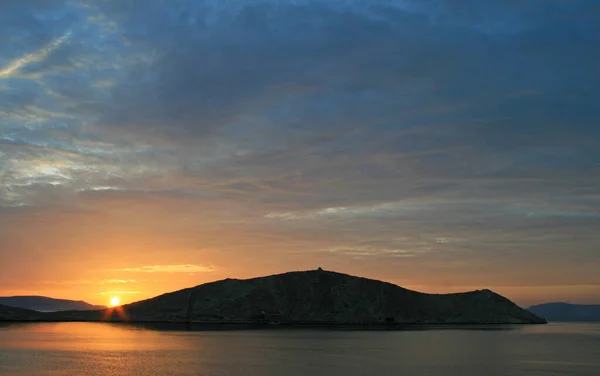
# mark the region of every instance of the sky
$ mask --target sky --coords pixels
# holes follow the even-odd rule
[[[513,0],[491,2],[476,0],[114,0],[100,1],[2,0],[0,8],[0,295],[43,295],[106,304],[116,295],[125,303],[224,278],[247,278],[289,271],[321,268],[382,280],[424,292],[440,293],[489,288],[524,306],[549,301],[600,304],[600,3],[596,0]]]

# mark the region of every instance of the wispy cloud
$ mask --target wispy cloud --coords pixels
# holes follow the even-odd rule
[[[111,285],[124,284],[137,283],[140,281],[133,279],[106,279],[102,280],[76,280],[54,281],[43,281],[39,282],[40,284],[51,285]]]
[[[88,285],[97,283],[96,281],[88,280],[67,280],[63,281],[40,281],[39,284],[50,285]]]
[[[104,280],[100,281],[100,284],[108,284],[110,285],[119,284],[138,283],[138,281],[134,279],[107,279],[109,280]]]
[[[142,292],[143,291],[125,290],[119,290],[117,291],[107,291],[99,293],[101,295],[130,295],[141,294]]]
[[[392,257],[390,258],[405,257],[414,257],[418,252],[410,247],[406,249],[386,249],[367,247],[336,247],[334,248],[325,249],[324,251],[336,254],[345,255],[358,258],[368,257],[385,258]]]
[[[343,207],[329,207],[310,211],[275,213],[267,213],[264,218],[290,220],[309,219],[333,217],[356,217],[374,215],[379,215],[389,213],[402,213],[407,214],[418,210],[427,208],[435,204],[429,200],[425,206],[423,203],[408,201],[403,201],[378,203],[370,205],[351,206]]]
[[[72,33],[71,30],[67,30],[63,35],[53,40],[34,53],[28,53],[12,61],[4,68],[0,72],[0,78],[7,78],[18,72],[22,68],[30,63],[41,62],[62,45],[69,39]]]
[[[110,271],[127,272],[157,273],[197,273],[212,272],[217,270],[217,268],[213,266],[209,266],[188,264],[183,264],[181,265],[155,265],[130,268],[114,269]]]

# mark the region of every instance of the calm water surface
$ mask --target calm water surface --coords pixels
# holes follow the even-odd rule
[[[213,376],[236,375],[350,375],[448,375],[452,376],[493,375],[600,375],[600,324],[553,324],[538,326],[517,326],[491,330],[484,328],[440,329],[400,331],[336,331],[314,330],[204,331],[169,330],[105,323],[40,323],[0,325],[0,375],[208,375]]]

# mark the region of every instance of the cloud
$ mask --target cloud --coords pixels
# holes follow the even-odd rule
[[[122,279],[107,279],[109,280],[104,280],[100,281],[100,284],[120,284],[137,283],[138,281],[134,279],[126,279],[128,280]]]
[[[114,295],[112,296],[119,295],[137,295],[142,293],[142,291],[128,290],[120,290],[116,291],[111,291],[101,292],[98,294],[103,295]]]
[[[0,79],[9,77],[16,73],[18,73],[20,69],[31,63],[38,63],[43,61],[51,54],[67,41],[71,35],[71,31],[67,30],[64,35],[53,40],[36,52],[27,54],[12,61],[4,68],[0,70]]]
[[[134,283],[138,283],[138,281],[134,279],[105,279],[103,280],[75,280],[53,281],[43,281],[39,282],[40,284],[51,285],[107,285],[123,284]]]
[[[211,272],[217,270],[214,266],[208,266],[188,264],[181,265],[161,265],[145,266],[133,268],[129,268],[115,269],[111,271],[128,272],[158,273],[198,273]]]
[[[389,202],[377,203],[366,206],[330,207],[308,212],[292,213],[269,213],[264,216],[267,218],[277,218],[287,220],[324,218],[328,217],[333,218],[339,217],[344,218],[355,218],[369,216],[379,216],[404,214],[409,215],[416,211],[426,209],[424,203],[417,201],[407,201]],[[435,202],[430,201],[426,204],[432,206],[437,204]]]
[[[367,247],[361,248],[347,247],[349,248],[335,248],[327,249],[324,251],[336,254],[340,254],[350,256],[355,258],[374,257],[384,258],[407,257],[414,257],[416,252],[415,252],[414,248],[406,249],[383,249],[371,248]]]
[[[85,285],[94,284],[97,282],[90,280],[67,280],[65,281],[43,281],[39,282],[40,284],[51,285]]]
[[[435,6],[431,3],[386,1],[377,9],[358,2],[295,2],[261,1],[250,7],[238,2],[223,5],[182,1],[165,12],[165,2],[122,4],[113,2],[70,7],[54,27],[69,35],[69,49],[52,55],[68,55],[72,70],[39,79],[32,87],[12,80],[6,95],[12,101],[4,113],[13,120],[6,126],[5,141],[11,143],[8,168],[11,191],[4,194],[6,205],[34,204],[49,184],[70,193],[118,182],[114,187],[151,176],[185,175],[192,185],[211,179],[222,195],[225,184],[269,187],[294,174],[318,190],[334,170],[337,182],[324,187],[326,196],[340,190],[340,207],[362,199],[357,192],[370,189],[364,182],[375,179],[393,184],[401,176],[414,184],[425,179],[448,180],[539,176],[549,155],[559,164],[579,166],[573,177],[589,176],[595,166],[587,161],[597,158],[594,137],[564,136],[572,127],[594,134],[594,108],[587,83],[598,75],[589,46],[594,45],[594,26],[586,23],[577,45],[556,39],[557,29],[574,30],[576,23],[554,18],[554,6],[544,6],[539,13],[524,5],[481,6],[474,2],[468,13],[459,5]],[[54,162],[62,152],[72,159],[65,167],[52,166],[57,174],[22,175],[18,171],[39,169],[38,159]],[[45,150],[44,157],[31,160],[32,167],[12,162],[26,157],[36,148]],[[558,106],[550,105],[566,92],[573,96]],[[574,4],[563,9],[586,19]],[[581,56],[575,61],[565,60],[564,50]],[[13,4],[9,9],[18,14],[24,10]],[[40,15],[51,11],[38,3]],[[36,129],[21,126],[35,120]],[[418,187],[427,190],[431,184],[426,182]],[[151,189],[142,181],[137,188]],[[516,96],[526,91],[537,95]],[[536,55],[528,51],[539,45]],[[47,51],[43,45],[32,50]]]

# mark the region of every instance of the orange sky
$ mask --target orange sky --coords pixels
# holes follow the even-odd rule
[[[516,264],[491,256],[463,259],[441,253],[448,244],[431,242],[432,250],[403,257],[384,255],[353,255],[331,251],[331,234],[313,230],[307,236],[293,237],[280,230],[269,229],[269,222],[257,221],[248,228],[248,219],[227,220],[226,227],[217,213],[210,210],[210,203],[203,209],[204,202],[148,199],[148,203],[128,198],[89,198],[79,201],[80,207],[69,210],[38,210],[0,217],[0,223],[6,244],[12,244],[16,251],[9,256],[3,255],[3,272],[0,276],[0,295],[28,295],[33,294],[72,299],[107,305],[111,297],[118,296],[123,304],[183,288],[230,277],[247,278],[294,270],[315,269],[319,266],[331,270],[388,281],[410,289],[439,293],[489,288],[525,306],[546,301],[563,300],[582,303],[594,303],[600,291],[598,286],[586,282],[596,269],[593,264],[577,264],[581,277],[562,272],[562,268],[546,261],[533,268],[527,263]]]

